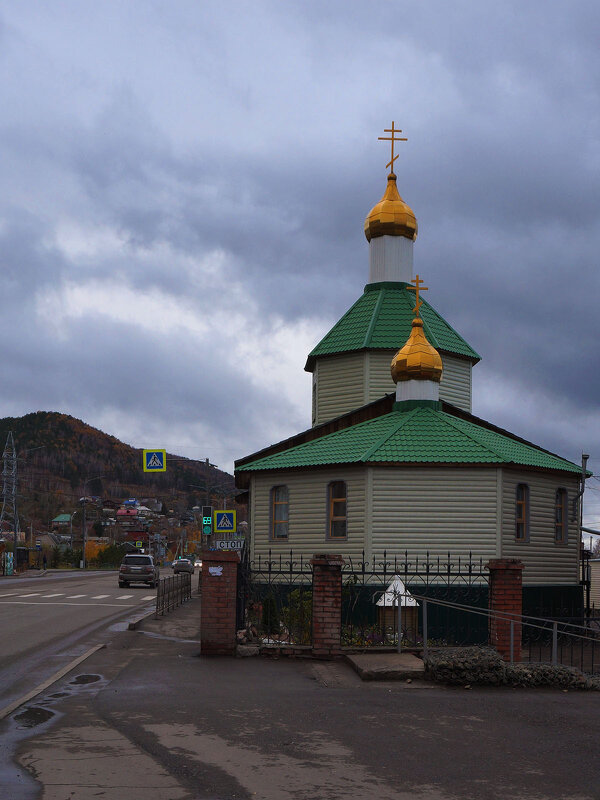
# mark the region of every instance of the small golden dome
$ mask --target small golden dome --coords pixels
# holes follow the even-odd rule
[[[440,382],[442,374],[442,361],[438,352],[428,341],[424,332],[422,319],[418,317],[413,319],[411,333],[406,343],[396,354],[391,363],[391,375],[395,383],[411,380],[428,380]]]
[[[380,202],[374,206],[365,219],[365,235],[368,241],[374,238],[386,235],[397,236],[403,236],[413,241],[416,239],[418,227],[416,218],[413,211],[402,199],[399,194],[396,183],[396,176],[392,171],[388,176],[388,182],[386,190]]]

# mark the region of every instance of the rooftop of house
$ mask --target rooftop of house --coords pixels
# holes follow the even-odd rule
[[[397,349],[403,346],[410,334],[414,312],[415,296],[409,284],[400,282],[380,282],[366,285],[363,294],[316,346],[309,355],[305,367],[306,371],[313,371],[316,357],[369,349]],[[465,358],[476,364],[481,357],[443,318],[430,304],[423,300],[421,311],[424,330],[428,340],[436,349]]]
[[[236,471],[240,473],[342,464],[495,464],[514,465],[580,474],[580,466],[453,407],[446,403],[427,401],[410,401],[403,403],[395,403],[389,412],[328,432],[324,427],[322,436],[283,448],[256,454],[236,463]]]

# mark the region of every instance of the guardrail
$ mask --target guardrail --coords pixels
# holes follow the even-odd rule
[[[179,573],[179,574],[160,579],[157,590],[155,618],[168,612],[181,605],[185,602],[191,599],[191,574],[187,573]]]
[[[464,613],[481,616],[508,623],[510,634],[509,662],[515,663],[514,653],[520,651],[520,663],[558,665],[574,667],[588,674],[600,674],[600,620],[588,619],[584,625],[576,624],[562,620],[541,618],[525,615],[519,615],[482,609],[414,594],[412,596],[422,605],[421,614],[422,646],[424,657],[427,656],[429,644],[428,615],[428,607],[439,606],[452,607]],[[403,630],[402,617],[402,606],[398,618],[398,629]],[[403,636],[397,643],[397,650],[401,649]],[[404,595],[394,594],[397,609],[397,598]]]

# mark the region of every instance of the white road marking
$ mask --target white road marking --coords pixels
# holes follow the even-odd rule
[[[67,596],[67,599],[75,599],[83,597],[87,597],[86,596],[85,594],[79,594],[75,595]]]
[[[92,596],[91,599],[104,599],[110,596],[106,594],[104,594],[102,595]]]
[[[55,605],[68,606],[74,606],[78,607],[85,606],[89,606],[98,608],[111,607],[127,608],[130,609],[132,605],[124,603],[105,603],[101,604],[95,603],[71,603],[62,601],[46,603],[48,602],[43,603],[35,601],[9,600],[0,600],[0,604],[40,605],[49,606]]]
[[[41,594],[39,593],[32,593],[28,594],[24,594],[18,595],[17,596],[22,598],[38,596]]]
[[[134,596],[132,595],[124,595],[116,598],[118,600],[123,600],[128,599]]]
[[[7,593],[9,594],[4,594],[0,595],[0,599],[2,597],[8,597],[17,596],[17,593]]]
[[[54,593],[56,594],[41,595],[42,598],[52,598],[60,596],[64,596],[64,593]]]
[[[139,599],[144,600],[148,600],[152,599],[154,600],[156,599],[156,595],[149,595],[141,598]]]

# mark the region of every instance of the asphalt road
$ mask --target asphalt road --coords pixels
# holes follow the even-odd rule
[[[110,628],[140,613],[146,607],[151,608],[157,591],[142,584],[119,590],[116,572],[73,572],[49,572],[42,576],[27,578],[0,578],[0,709],[22,695],[94,645],[106,641],[111,633]]]
[[[188,640],[197,632],[199,599],[192,601],[158,622],[150,620],[143,631],[116,632],[107,648],[95,653],[73,673],[0,725],[0,733],[15,751],[21,773],[5,773],[4,795],[12,800],[96,800],[290,800],[597,800],[600,796],[600,771],[596,747],[600,730],[600,693],[496,688],[468,690],[416,683],[363,683],[346,664],[283,659],[199,657],[198,642]],[[192,622],[184,629],[182,618]]]

